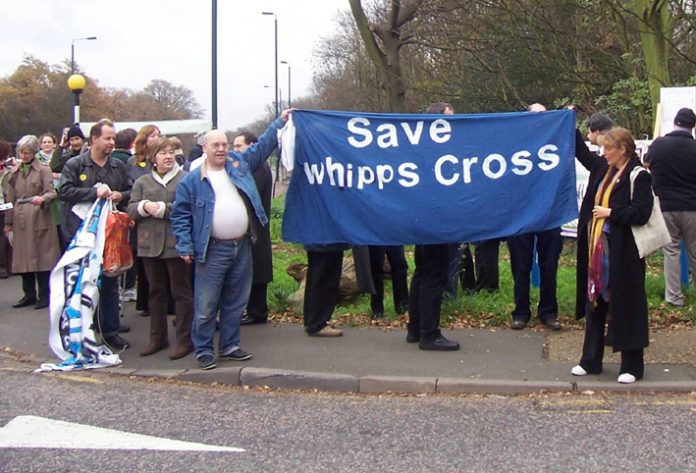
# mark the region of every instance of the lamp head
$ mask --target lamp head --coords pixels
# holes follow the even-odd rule
[[[85,78],[79,74],[73,74],[67,79],[67,84],[70,90],[74,92],[80,92],[84,89],[86,82]]]

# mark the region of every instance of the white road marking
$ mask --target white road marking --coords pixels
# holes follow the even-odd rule
[[[0,431],[0,448],[106,449],[117,450],[151,450],[184,451],[235,452],[245,452],[242,448],[207,445],[125,432],[86,425],[32,416],[18,416],[6,424]]]

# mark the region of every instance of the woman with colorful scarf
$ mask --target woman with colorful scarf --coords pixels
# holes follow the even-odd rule
[[[582,356],[579,364],[572,368],[571,373],[577,376],[601,373],[605,342],[613,347],[614,352],[621,352],[621,364],[617,381],[626,385],[643,378],[644,370],[643,349],[648,346],[648,319],[645,286],[645,260],[639,257],[631,229],[631,225],[645,225],[652,211],[653,199],[650,173],[642,172],[637,175],[631,192],[630,174],[632,169],[642,165],[636,154],[634,141],[629,130],[617,127],[603,133],[597,141],[603,148],[603,156],[591,153],[578,133],[576,141],[576,157],[590,172],[586,200],[594,198],[591,215],[577,231],[587,233],[587,246],[578,244],[578,259],[589,262],[586,267],[578,266],[577,281],[586,281],[585,312],[577,317],[587,316]]]

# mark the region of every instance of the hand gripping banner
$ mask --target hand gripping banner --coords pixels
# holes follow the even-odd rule
[[[428,244],[478,241],[559,227],[577,216],[574,148],[575,113],[569,110],[467,115],[397,114],[309,111],[298,110],[293,113],[295,132],[294,169],[287,196],[283,225],[283,239],[304,244],[352,243],[373,245]]]

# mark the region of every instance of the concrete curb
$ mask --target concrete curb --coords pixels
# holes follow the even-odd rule
[[[243,368],[241,371],[240,384],[246,386],[263,386],[278,389],[296,389],[354,393],[359,391],[359,379],[353,376],[341,374],[297,371],[262,368]]]
[[[439,378],[437,384],[436,392],[447,393],[467,393],[490,394],[528,394],[542,392],[570,392],[574,391],[573,383],[568,382],[546,381],[523,381],[479,379]]]
[[[223,367],[212,370],[186,370],[109,368],[97,371],[122,376],[132,376],[187,381],[205,384],[214,384],[234,386],[263,387],[274,389],[303,390],[314,390],[322,392],[331,392],[377,394],[387,393],[402,394],[485,394],[512,395],[542,393],[573,393],[580,394],[592,392],[648,394],[653,393],[696,393],[696,381],[640,381],[631,385],[620,384],[616,382],[594,381],[578,381],[574,382],[554,381],[525,381],[492,379],[440,378],[397,376],[364,376],[360,377],[342,374],[261,368]]]

